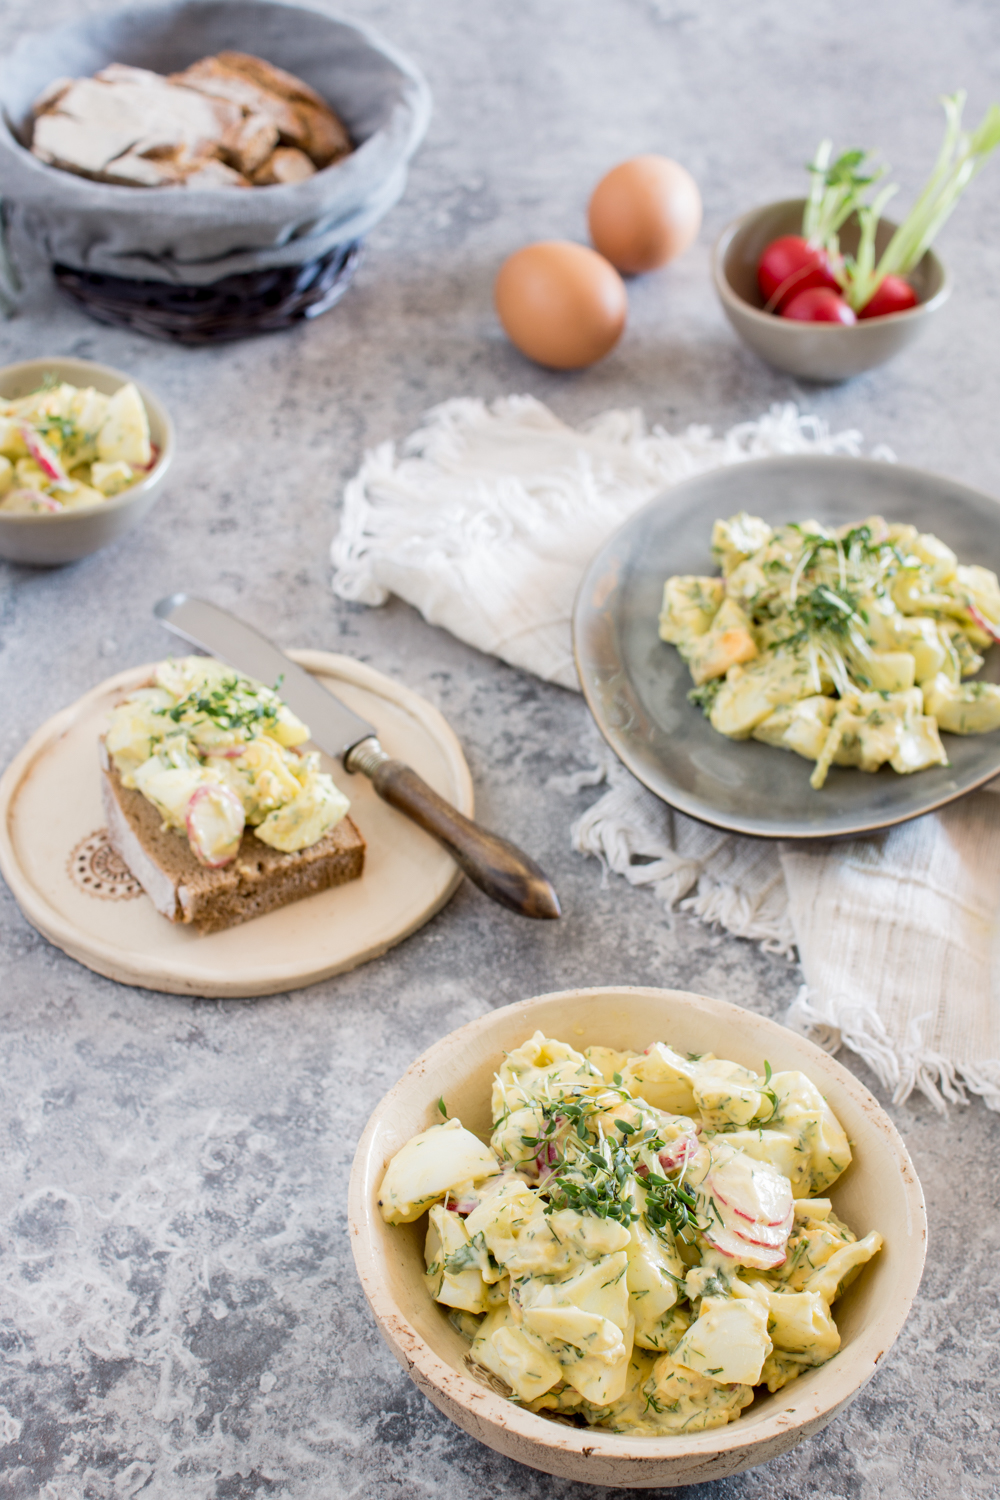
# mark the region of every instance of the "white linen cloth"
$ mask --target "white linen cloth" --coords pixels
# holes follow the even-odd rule
[[[682,816],[645,790],[609,753],[595,745],[595,769],[562,780],[563,791],[607,781],[608,789],[572,828],[573,845],[634,886],[649,886],[669,910],[677,905],[790,958],[797,947],[806,981],[786,1020],[834,1051],[842,1042],[863,1057],[898,1101],[918,1087],[941,1109],[972,1091],[1000,1111],[1000,996],[997,992],[1000,920],[1000,800],[984,793],[880,835],[837,844],[782,845],[722,833]],[[690,427],[682,436],[647,428],[639,411],[610,410],[579,429],[568,427],[535,398],[520,396],[492,403],[460,398],[438,407],[398,451],[391,442],[374,449],[346,488],[341,528],[333,543],[334,589],[343,598],[378,606],[395,592],[431,621],[482,650],[566,688],[579,689],[571,649],[570,615],[579,578],[602,543],[632,512],[672,483],[719,465],[780,453],[861,454],[859,433],[830,434],[825,423],[786,404],[715,439],[707,427]]]

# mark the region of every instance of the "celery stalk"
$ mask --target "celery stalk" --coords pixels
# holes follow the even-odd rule
[[[962,90],[953,95],[941,97],[946,117],[945,134],[934,169],[909,214],[897,228],[876,266],[874,262],[874,237],[885,200],[884,192],[872,205],[858,209],[862,238],[855,261],[845,267],[845,298],[856,312],[864,309],[888,274],[904,276],[915,268],[954,209],[962,192],[985,164],[990,154],[1000,145],[1000,106],[991,105],[978,129],[971,134],[961,131],[961,118],[966,96]]]
[[[868,167],[870,152],[849,150],[831,163],[832,143],[824,139],[808,169],[813,176],[803,218],[803,235],[811,244],[826,248],[833,271],[850,306],[857,312],[867,305],[887,275],[905,276],[916,267],[957,204],[958,199],[1000,143],[1000,106],[992,104],[977,129],[970,134],[962,131],[961,119],[966,97],[965,90],[941,98],[946,118],[945,133],[935,166],[910,212],[896,230],[879,260],[875,262],[875,239],[882,212],[897,189],[893,184],[883,188],[871,203],[864,202],[864,191],[883,175],[885,169]],[[840,254],[839,230],[853,212],[857,214],[860,230],[859,246],[853,258]]]
[[[884,174],[884,168],[869,169],[867,176],[863,173],[870,153],[857,149],[845,151],[831,164],[832,141],[823,140],[808,168],[812,178],[809,194],[803,216],[803,236],[811,245],[827,247],[832,257],[836,257],[836,236],[842,225],[861,203],[863,191]]]
[[[983,167],[990,154],[1000,145],[1000,106],[991,105],[978,129],[970,135],[961,131],[961,116],[965,101],[965,91],[959,91],[954,95],[941,98],[946,114],[945,136],[935,168],[911,211],[895,232],[880,261],[876,272],[879,282],[887,274],[905,275],[916,266],[955,207],[962,192]]]

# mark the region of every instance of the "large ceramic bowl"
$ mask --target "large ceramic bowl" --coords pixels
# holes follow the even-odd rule
[[[573,1480],[614,1487],[665,1488],[722,1478],[769,1460],[818,1432],[863,1389],[896,1339],[917,1293],[925,1256],[926,1222],[922,1193],[906,1149],[886,1114],[859,1081],[818,1047],[771,1021],[724,1002],[670,990],[615,987],[556,993],[504,1007],[445,1037],[414,1063],[376,1109],[359,1143],[350,1182],[349,1223],[357,1269],[380,1330],[399,1362],[434,1405],[465,1431],[513,1460]],[[836,1212],[859,1232],[880,1231],[886,1246],[835,1306],[843,1344],[836,1357],[772,1396],[758,1397],[736,1423],[685,1437],[650,1438],[571,1427],[526,1411],[476,1379],[466,1362],[468,1347],[424,1289],[422,1249],[426,1223],[391,1228],[382,1221],[376,1199],[387,1162],[413,1134],[440,1120],[437,1099],[485,1140],[491,1131],[489,1105],[492,1077],[503,1056],[537,1030],[580,1047],[595,1043],[639,1051],[660,1038],[682,1051],[713,1051],[762,1072],[767,1059],[774,1069],[800,1069],[815,1081],[843,1124],[853,1145],[854,1163],[830,1192]]]
[[[920,303],[909,311],[859,322],[851,326],[793,321],[762,310],[765,305],[757,284],[757,267],[763,250],[777,237],[801,233],[804,199],[782,201],[758,208],[727,225],[713,251],[713,281],[725,314],[740,338],[767,363],[800,378],[825,383],[838,382],[885,363],[919,337],[947,300],[952,289],[946,268],[932,250],[928,250],[909,277]],[[858,227],[849,221],[840,234],[842,250],[851,254],[857,249]],[[876,253],[881,255],[897,225],[882,218],[876,236]]]
[[[173,424],[165,408],[145,386],[135,381],[149,419],[151,440],[159,451],[155,465],[141,481],[99,505],[51,514],[10,514],[0,511],[0,556],[10,561],[48,567],[76,561],[95,552],[137,525],[151,508],[162,489],[173,457],[175,440]],[[111,367],[81,359],[57,356],[21,362],[0,369],[0,398],[13,399],[35,391],[49,373],[77,387],[92,386],[102,393],[111,394],[132,378]]]

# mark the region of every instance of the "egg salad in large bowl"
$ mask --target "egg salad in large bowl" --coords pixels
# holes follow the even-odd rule
[[[426,1286],[471,1343],[471,1363],[495,1377],[512,1397],[537,1412],[568,1414],[615,1432],[666,1434],[703,1430],[733,1421],[754,1398],[755,1385],[774,1392],[838,1352],[841,1340],[830,1307],[883,1242],[876,1231],[859,1240],[823,1196],[852,1161],[847,1136],[817,1088],[800,1070],[755,1072],[710,1054],[683,1056],[661,1041],[636,1054],[596,1045],[580,1050],[538,1031],[501,1061],[492,1086],[493,1133],[487,1148],[454,1117],[415,1136],[392,1158],[381,1187],[380,1209],[388,1224],[403,1224],[427,1216]]]
[[[902,1327],[922,1272],[926,1229],[922,1196],[903,1144],[868,1090],[818,1047],[765,1018],[702,995],[622,986],[546,995],[492,1012],[440,1041],[415,1062],[375,1111],[360,1141],[352,1174],[349,1215],[355,1262],[380,1329],[401,1364],[431,1401],[466,1431],[517,1461],[578,1481],[641,1488],[703,1482],[767,1461],[818,1430],[865,1386]]]

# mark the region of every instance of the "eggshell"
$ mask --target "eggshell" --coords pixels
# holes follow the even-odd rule
[[[495,307],[505,332],[518,349],[536,362],[559,370],[586,367],[605,356],[617,342],[626,322],[627,298],[624,285],[616,270],[594,250],[571,242],[549,241],[529,245],[511,255],[502,265],[494,287]]]
[[[655,269],[682,254],[696,238],[702,222],[702,205],[698,187],[686,169],[670,159],[655,155],[642,155],[619,164],[601,179],[591,197],[588,213],[590,235],[597,250],[622,272],[635,274]]]

